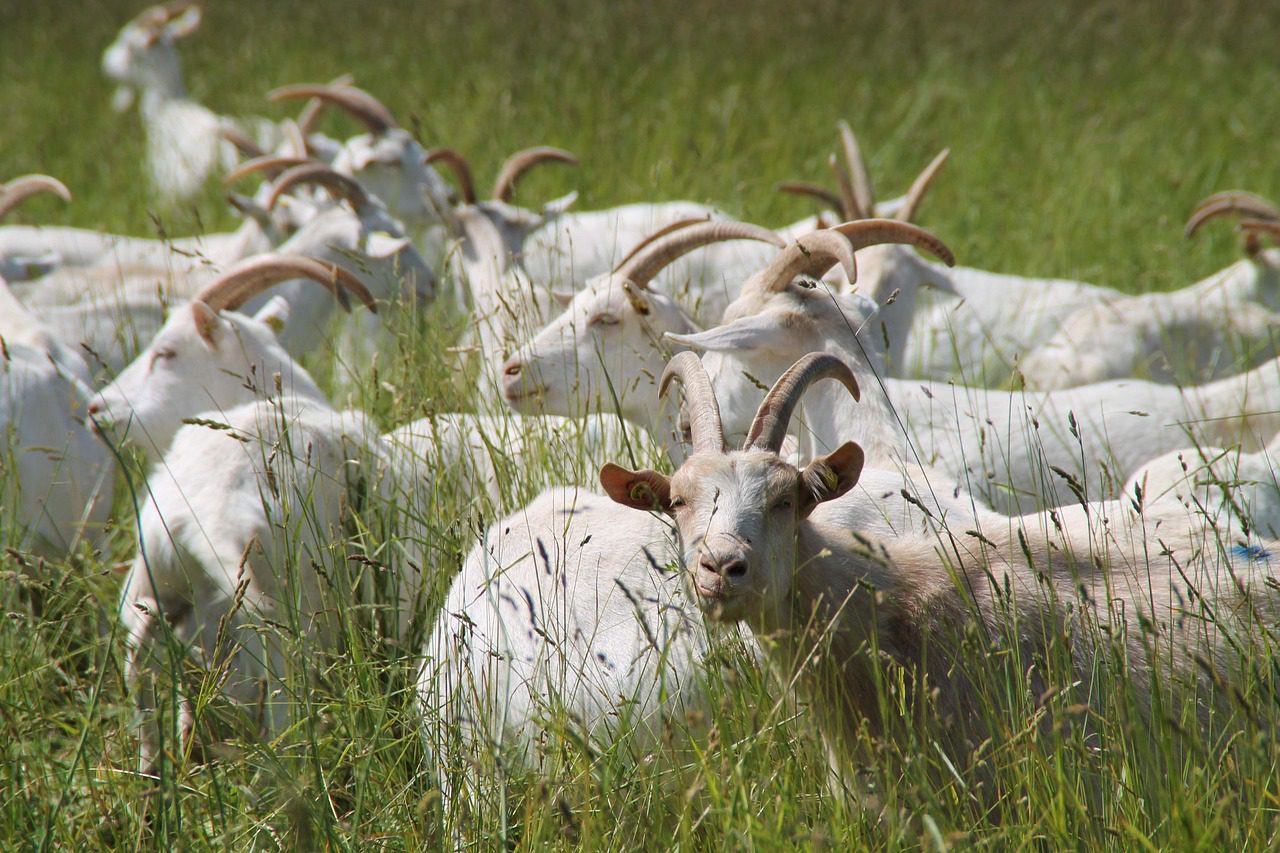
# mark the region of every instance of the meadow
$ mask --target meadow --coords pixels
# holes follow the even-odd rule
[[[270,87],[352,74],[427,145],[449,145],[467,154],[485,186],[509,152],[535,144],[559,145],[580,156],[579,168],[536,170],[517,197],[529,205],[577,188],[581,210],[640,200],[685,199],[714,203],[748,221],[780,225],[812,212],[810,203],[773,192],[781,179],[824,180],[837,118],[853,124],[882,196],[897,195],[941,147],[953,154],[919,217],[971,267],[1090,281],[1131,292],[1179,288],[1239,258],[1239,238],[1224,226],[1185,240],[1181,225],[1197,199],[1232,187],[1280,198],[1280,116],[1269,103],[1280,88],[1280,5],[1242,2],[894,3],[552,2],[513,4],[495,0],[281,4],[210,0],[201,31],[180,47],[191,96],[225,114],[290,115],[263,97]],[[889,742],[866,740],[863,784],[884,806],[877,812],[828,790],[824,752],[808,709],[791,701],[727,636],[713,680],[711,734],[684,744],[677,724],[658,755],[633,756],[624,737],[605,747],[579,738],[571,720],[549,721],[541,768],[524,771],[493,755],[448,755],[441,761],[480,780],[472,813],[443,802],[412,695],[416,649],[385,649],[354,635],[347,656],[308,676],[309,714],[275,742],[233,737],[170,763],[160,781],[139,777],[116,610],[122,562],[133,557],[133,507],[143,472],[132,466],[122,478],[109,548],[52,562],[8,547],[0,561],[0,838],[3,849],[409,849],[447,846],[459,831],[482,848],[945,849],[953,846],[1220,849],[1272,848],[1280,835],[1279,721],[1273,656],[1259,651],[1241,696],[1243,724],[1227,734],[1198,733],[1178,706],[1146,718],[1134,705],[1118,660],[1097,674],[1100,694],[1086,707],[1049,695],[1022,700],[1025,663],[971,640],[992,737],[959,767],[939,745],[945,723],[916,708],[898,708],[913,723]],[[145,186],[139,116],[110,111],[111,86],[98,70],[101,51],[140,7],[124,0],[73,3],[0,0],[0,178],[38,171],[61,177],[76,195],[74,204],[34,199],[14,221],[84,226],[140,235],[178,235],[233,226],[217,184],[181,207],[158,207]],[[435,412],[475,409],[474,369],[452,351],[464,320],[442,303],[395,322],[396,341],[346,401],[369,411],[384,429]],[[433,608],[495,506],[443,480],[432,499]],[[538,471],[503,472],[514,504],[564,473],[565,459],[548,451]],[[348,117],[329,115],[322,128],[336,136],[358,132]],[[903,685],[881,684],[886,709],[906,702]],[[324,353],[311,364],[326,377]]]

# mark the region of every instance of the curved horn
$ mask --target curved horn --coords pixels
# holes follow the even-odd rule
[[[929,231],[906,222],[888,219],[864,219],[840,224],[829,229],[840,233],[848,238],[855,251],[873,245],[889,243],[909,244],[928,251],[948,266],[955,266],[955,255],[942,241]]]
[[[72,196],[69,190],[61,181],[46,175],[34,174],[20,177],[0,186],[0,220],[29,197],[42,193],[49,193],[57,195],[65,202],[71,202]]]
[[[837,125],[845,158],[852,180],[852,188],[858,207],[862,214],[859,218],[874,217],[875,203],[874,193],[869,175],[858,144],[849,124],[841,119]]]
[[[750,278],[744,286],[744,290],[750,287],[762,287],[767,291],[779,292],[785,290],[796,275],[823,276],[837,263],[843,267],[850,282],[856,281],[857,273],[854,251],[847,238],[833,230],[821,230],[801,237],[795,243],[779,253],[767,267]]]
[[[370,203],[369,197],[360,185],[350,178],[336,172],[330,167],[320,162],[308,162],[290,168],[280,175],[273,187],[266,201],[266,209],[273,209],[279,198],[298,184],[313,183],[323,186],[337,197],[344,198],[358,211]]]
[[[911,186],[902,205],[895,218],[900,221],[909,223],[914,217],[917,209],[931,185],[937,174],[948,159],[950,154],[950,148],[945,148],[935,157],[917,177]]]
[[[298,84],[275,89],[268,92],[268,99],[273,102],[289,99],[304,98],[317,98],[325,102],[341,108],[358,120],[374,135],[380,135],[398,126],[393,116],[384,104],[365,91],[349,85]]]
[[[469,204],[475,204],[477,200],[471,170],[467,161],[460,153],[453,149],[445,147],[437,147],[427,152],[423,160],[424,165],[429,165],[438,161],[449,167],[457,179],[464,203]]]
[[[645,237],[631,248],[629,252],[615,265],[611,272],[616,273],[643,249],[666,235],[689,226],[710,221],[710,214],[705,216],[677,219]]]
[[[312,97],[305,104],[296,121],[296,127],[300,130],[304,137],[314,132],[317,124],[327,105],[326,101],[317,97]],[[352,75],[347,72],[330,81],[327,85],[331,87],[337,87],[350,86],[354,79]]]
[[[856,400],[860,400],[860,389],[852,371],[846,363],[834,355],[814,352],[804,356],[784,372],[774,384],[759,407],[743,446],[743,450],[758,449],[779,453],[787,432],[790,420],[803,394],[811,384],[823,379],[833,379],[842,383]]]
[[[265,152],[254,141],[241,131],[233,127],[222,127],[219,132],[223,139],[230,143],[236,148],[239,155],[243,157],[252,158],[261,157]]]
[[[215,311],[237,309],[250,299],[282,281],[299,278],[307,278],[324,286],[340,298],[345,290],[353,293],[371,312],[376,313],[376,305],[370,292],[353,273],[335,264],[300,255],[264,254],[239,263],[220,275],[200,290],[193,300],[202,302]]]
[[[859,206],[851,178],[834,153],[828,156],[828,165],[836,179],[841,203],[838,208],[842,216],[849,220],[864,218],[864,213]]]
[[[706,221],[684,226],[653,241],[614,270],[616,274],[642,288],[647,288],[648,283],[666,266],[694,249],[714,243],[732,240],[758,240],[782,248],[787,244],[775,232],[757,225],[732,221]]]
[[[182,14],[198,4],[189,0],[179,0],[175,2],[151,6],[144,10],[134,19],[133,24],[154,29],[161,27],[166,23]]]
[[[224,176],[223,185],[229,186],[244,177],[257,172],[264,172],[269,179],[274,179],[279,176],[281,172],[287,169],[312,162],[309,158],[269,154],[244,161],[238,165]]]
[[[775,187],[776,191],[815,197],[831,208],[845,214],[845,204],[841,196],[820,185],[808,182],[798,181],[779,182]]]
[[[672,379],[679,379],[684,387],[686,403],[689,409],[692,441],[695,452],[723,453],[725,449],[722,423],[717,401],[708,375],[700,359],[693,352],[685,351],[675,355],[664,370],[659,383],[659,396],[663,398]]]
[[[1280,220],[1280,210],[1265,199],[1255,194],[1241,191],[1225,191],[1211,195],[1197,204],[1184,229],[1185,237],[1192,237],[1201,226],[1212,219],[1226,215],[1249,216],[1263,220]]]
[[[548,146],[540,146],[519,151],[509,157],[503,165],[494,186],[492,197],[500,201],[508,202],[514,192],[516,183],[524,173],[535,165],[544,162],[560,162],[572,165],[578,165],[578,159],[571,153],[562,149]]]
[[[1251,219],[1245,219],[1240,222],[1240,229],[1249,235],[1254,235],[1265,234],[1280,243],[1280,221]]]

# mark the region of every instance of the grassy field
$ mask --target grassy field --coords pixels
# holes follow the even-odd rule
[[[1180,228],[1194,201],[1215,190],[1238,187],[1280,198],[1280,116],[1271,103],[1280,86],[1280,8],[1270,3],[880,3],[554,2],[520,5],[488,1],[276,4],[210,0],[202,30],[181,48],[192,96],[224,113],[286,116],[262,96],[274,86],[352,73],[428,145],[447,144],[468,154],[485,183],[508,152],[534,144],[562,145],[581,156],[578,170],[545,169],[520,187],[526,202],[580,189],[582,209],[630,201],[683,198],[713,202],[749,221],[780,225],[812,212],[807,203],[772,192],[779,179],[824,180],[837,118],[851,121],[884,196],[897,195],[942,146],[954,153],[920,217],[970,266],[1088,280],[1130,291],[1169,289],[1198,279],[1239,257],[1238,239],[1224,226],[1186,242]],[[475,816],[444,808],[410,693],[415,662],[353,634],[350,655],[306,676],[312,712],[275,743],[230,739],[209,761],[179,760],[158,784],[138,777],[116,610],[121,563],[134,549],[129,489],[120,488],[120,522],[105,553],[45,562],[10,548],[0,560],[0,841],[4,849],[226,848],[415,848],[445,845],[463,825],[481,846],[695,849],[1038,847],[1225,849],[1272,848],[1280,837],[1279,720],[1271,655],[1259,653],[1244,692],[1248,723],[1227,736],[1197,735],[1175,706],[1146,726],[1114,662],[1097,675],[1107,689],[1087,711],[1051,696],[1022,700],[1026,663],[973,643],[993,738],[958,768],[938,745],[943,722],[928,718],[892,743],[866,743],[866,780],[886,806],[882,817],[828,791],[823,751],[807,709],[780,699],[778,686],[727,643],[724,667],[713,673],[711,734],[636,764],[624,739],[610,749],[582,743],[567,724],[536,773],[500,766],[493,757],[450,755],[482,779]],[[0,178],[38,170],[62,177],[77,201],[33,200],[16,220],[175,235],[232,224],[213,184],[194,204],[162,209],[146,193],[139,117],[110,112],[111,87],[97,69],[101,51],[139,7],[123,0],[78,4],[0,0]],[[397,326],[398,344],[354,401],[388,428],[426,414],[475,406],[471,387],[450,353],[462,323],[443,305]],[[495,507],[444,481],[432,499],[435,602]],[[547,454],[541,471],[509,474],[511,500],[560,475],[563,460]],[[346,117],[329,116],[325,128],[338,136],[358,130]],[[905,702],[901,685],[884,684],[884,702]]]

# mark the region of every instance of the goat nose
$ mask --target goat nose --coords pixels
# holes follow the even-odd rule
[[[726,578],[740,578],[746,574],[747,568],[747,561],[739,556],[728,560],[719,560],[705,553],[700,560],[700,566],[705,570],[715,575]]]
[[[102,405],[96,400],[89,403],[87,407],[87,410],[90,415],[96,415],[100,413],[102,409]]]

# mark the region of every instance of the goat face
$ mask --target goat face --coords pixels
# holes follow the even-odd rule
[[[574,295],[564,312],[524,345],[502,366],[502,395],[510,407],[523,414],[546,413],[577,418],[596,411],[617,411],[630,421],[647,422],[656,397],[656,381],[668,359],[662,333],[689,331],[690,325],[676,305],[665,295],[644,292],[627,282],[610,278]]]
[[[284,302],[278,299],[253,318],[232,312],[218,313],[199,301],[176,310],[149,346],[108,385],[91,400],[88,408],[97,432],[116,441],[135,440],[152,459],[160,458],[185,420],[203,412],[217,412],[274,394],[275,373],[289,374],[280,380],[290,386],[301,380],[309,387],[314,384],[278,343],[273,329],[283,324]]]
[[[864,458],[858,445],[850,443],[810,464],[802,471],[780,460],[773,451],[755,449],[726,453],[700,452],[690,457],[670,479],[651,471],[631,472],[610,464],[601,471],[601,484],[615,501],[638,508],[659,508],[673,517],[680,537],[687,578],[701,607],[711,618],[726,622],[744,621],[762,627],[779,624],[800,566],[797,559],[801,523],[818,504],[842,495],[857,482]]]

